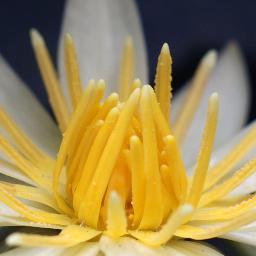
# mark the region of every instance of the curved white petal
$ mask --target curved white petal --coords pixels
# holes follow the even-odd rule
[[[250,224],[242,228],[228,233],[220,237],[230,240],[250,245],[256,246],[256,222],[254,222]],[[248,228],[246,227],[248,226]]]
[[[23,182],[33,186],[36,185],[33,181],[23,174],[22,174],[20,170],[12,164],[7,161],[2,160],[0,156],[0,180],[3,181],[10,181],[10,177],[11,178],[15,179],[18,183],[22,183]]]
[[[99,250],[99,246],[98,242],[86,242],[81,244],[80,244],[66,251],[60,256],[73,256],[71,255],[78,256],[95,256],[100,254],[98,254]]]
[[[232,245],[233,248],[235,248],[235,251],[239,253],[241,253],[237,255],[250,256],[255,256],[255,246],[248,245],[246,244],[233,242]]]
[[[180,240],[182,241],[171,241],[169,245],[172,249],[172,247],[177,250],[177,251],[182,253],[185,255],[189,255],[206,256],[204,255],[211,256],[222,256],[224,255],[214,249],[204,244],[197,242],[186,241]]]
[[[87,83],[88,79],[105,79],[107,84],[106,92],[108,93],[116,90],[121,54],[124,41],[127,36],[131,36],[134,40],[136,68],[136,76],[146,83],[147,81],[147,61],[143,35],[136,5],[133,0],[68,0],[66,6],[64,17],[64,22],[60,39],[59,56],[59,67],[62,80],[62,84],[67,84],[64,82],[63,43],[63,37],[65,33],[70,33],[74,40],[77,50],[80,67],[80,71],[83,84]],[[64,92],[67,93],[65,85]]]
[[[126,237],[127,238],[121,238],[113,240],[107,236],[103,236],[100,240],[100,247],[101,251],[105,254],[102,255],[109,256],[113,256],[111,255],[120,256],[141,256],[146,255],[151,256],[155,256],[159,255],[159,253],[158,249],[150,248],[137,241],[134,239]]]
[[[148,247],[142,243],[131,238],[125,237],[126,238],[121,238],[117,240],[113,240],[106,236],[101,238],[100,243],[100,247],[102,252],[107,256],[113,256],[111,255],[120,256],[142,256],[146,255],[151,256],[165,255],[172,256],[183,256],[196,255],[201,256],[205,255],[214,256],[221,256],[222,254],[211,248],[206,245],[200,243],[184,241],[183,240],[179,241],[172,241],[166,245],[158,247]]]
[[[3,216],[0,216],[0,227],[6,227],[17,226],[22,227],[20,226],[26,227],[30,227],[44,229],[54,229],[59,230],[63,229],[63,226],[60,226],[48,224],[35,222],[31,222],[30,220],[27,220],[22,217]]]
[[[19,255],[20,256],[36,256],[34,255],[41,256],[46,256],[44,255],[51,256],[58,256],[66,249],[60,248],[47,248],[41,247],[43,248],[38,247],[36,248],[16,248],[1,254],[0,255],[7,256],[15,256]]]
[[[32,141],[47,153],[51,154],[55,154],[59,144],[60,138],[60,134],[54,122],[49,115],[43,108],[39,102],[35,97],[9,66],[0,55],[0,104],[23,131],[30,137]]]
[[[199,147],[201,135],[206,114],[208,97],[214,92],[219,93],[220,99],[220,107],[217,131],[216,134],[215,149],[235,136],[245,123],[250,102],[249,89],[249,83],[244,60],[239,47],[234,43],[230,43],[221,53],[214,70],[207,84],[200,102],[198,110],[188,131],[182,147],[183,157],[185,161],[186,165],[190,164],[194,161]],[[186,86],[174,99],[172,111],[172,115],[176,113],[179,105],[187,90]]]
[[[256,121],[245,127],[230,141],[221,147],[212,154],[211,161],[210,165],[212,166],[224,157],[234,146],[238,144],[247,132],[251,129],[256,129]],[[248,195],[248,194],[256,191],[256,173],[255,173],[250,176],[247,179],[231,192],[229,194],[227,197],[232,196],[239,196]],[[229,176],[231,175],[247,162],[256,156],[256,143],[249,151],[245,153],[245,154],[231,170],[228,175]]]
[[[45,255],[54,256],[96,256],[99,250],[98,245],[97,243],[89,243],[91,242],[87,243],[80,244],[76,246],[68,248],[52,248],[42,247],[28,248],[22,247],[10,250],[10,251],[0,254],[0,255],[9,256],[15,256],[19,255],[23,256],[28,255],[35,256],[33,255],[41,256]]]
[[[212,155],[210,165],[212,166],[220,160],[236,145],[237,145],[250,129],[256,129],[256,121],[253,121],[253,122],[246,126],[242,129],[236,134],[226,143],[225,143],[215,150]],[[256,145],[249,151],[248,151],[238,164],[238,166],[252,158],[256,153]]]

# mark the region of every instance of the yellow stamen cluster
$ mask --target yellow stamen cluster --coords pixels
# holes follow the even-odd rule
[[[83,223],[96,229],[105,229],[114,226],[110,216],[114,216],[115,224],[119,218],[117,212],[124,210],[128,225],[131,229],[152,230],[158,229],[178,207],[188,202],[194,208],[198,203],[201,195],[212,148],[217,119],[218,96],[214,94],[210,99],[206,125],[194,178],[190,190],[188,186],[188,179],[180,155],[176,140],[172,133],[168,120],[169,116],[171,92],[171,59],[168,45],[164,44],[159,57],[155,82],[156,94],[149,85],[140,86],[141,82],[133,82],[133,71],[134,67],[132,41],[129,37],[125,43],[119,82],[119,95],[114,93],[102,101],[105,85],[103,79],[96,82],[91,80],[86,87],[85,91],[81,94],[81,85],[72,40],[69,34],[65,40],[65,59],[70,96],[74,111],[67,126],[59,152],[54,171],[53,182],[54,193],[59,206],[62,211],[71,216],[75,215]],[[200,82],[200,87],[204,83],[213,65],[213,56],[207,56],[202,62],[196,76],[195,80]],[[34,32],[32,39],[37,55],[45,48],[41,38]],[[66,198],[64,199],[59,192],[59,179],[62,172],[66,173]],[[113,192],[119,199],[115,203],[110,199]],[[42,74],[48,73],[43,68],[39,65]],[[110,233],[123,233],[119,231],[110,231]]]
[[[130,37],[125,42],[119,79],[119,93],[113,93],[104,98],[105,81],[90,80],[84,91],[82,89],[74,44],[70,35],[65,36],[65,64],[70,104],[67,104],[44,42],[41,36],[33,29],[31,36],[40,71],[44,81],[55,116],[63,136],[57,157],[53,159],[42,152],[29,140],[4,111],[0,109],[0,124],[8,136],[0,135],[0,148],[13,164],[1,160],[1,164],[17,169],[21,176],[13,175],[33,186],[0,182],[0,200],[23,217],[14,219],[8,216],[8,220],[24,224],[33,222],[42,225],[63,229],[58,236],[48,237],[37,235],[14,234],[8,239],[8,243],[14,245],[32,245],[71,246],[96,237],[102,233],[114,238],[129,235],[147,244],[156,246],[166,243],[174,236],[196,239],[205,239],[220,235],[256,219],[255,214],[251,210],[256,205],[256,196],[245,195],[240,198],[224,198],[254,172],[256,165],[256,159],[251,160],[228,179],[222,180],[255,144],[255,129],[251,129],[237,145],[215,166],[209,167],[211,152],[213,147],[218,111],[218,96],[215,92],[209,98],[205,124],[197,159],[192,178],[187,175],[179,150],[181,144],[198,105],[205,84],[214,66],[216,58],[215,52],[211,51],[202,59],[193,79],[191,87],[174,122],[170,125],[171,91],[171,58],[168,45],[164,43],[159,56],[155,81],[155,92],[150,85],[141,85],[140,79],[134,79],[134,51]],[[52,208],[55,212],[36,209],[22,202],[18,198],[33,201]],[[221,199],[228,201],[228,206],[222,207]],[[210,229],[204,225],[204,221],[211,221]]]

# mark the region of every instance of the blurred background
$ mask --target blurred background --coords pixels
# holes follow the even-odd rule
[[[183,85],[186,80],[190,78],[194,71],[199,60],[206,51],[211,48],[221,49],[229,40],[236,40],[241,47],[248,65],[251,82],[252,99],[253,99],[248,120],[254,119],[256,115],[256,91],[254,87],[256,83],[256,42],[255,21],[256,1],[225,0],[221,1],[210,0],[206,1],[200,0],[187,1],[183,0],[176,1],[166,0],[137,0],[146,38],[150,69],[151,81],[154,75],[157,56],[161,47],[164,42],[168,42],[172,53],[174,62],[173,67],[174,87],[176,92]],[[45,37],[51,53],[56,60],[57,45],[65,0],[46,0],[40,1],[28,0],[22,1],[16,0],[2,1],[0,3],[0,52],[7,60],[16,71],[26,82],[45,106],[49,108],[48,102],[42,84],[34,58],[30,43],[29,34],[29,29],[33,27],[37,28]],[[243,255],[238,252],[231,251],[225,242],[216,240],[212,242],[228,255]]]
[[[151,82],[154,75],[157,56],[161,47],[164,42],[168,42],[173,56],[174,79],[173,83],[175,91],[192,75],[199,60],[206,51],[211,48],[221,49],[229,40],[236,40],[239,44],[243,51],[248,65],[252,86],[252,93],[256,98],[256,93],[254,89],[256,82],[256,44],[255,21],[256,1],[225,0],[221,1],[207,0],[208,1],[198,0],[189,1],[183,0],[176,1],[166,0],[137,0],[139,10],[144,28],[148,52],[151,78]],[[44,36],[50,49],[52,56],[56,56],[57,45],[65,0],[46,0],[42,1],[26,0],[25,1],[13,0],[6,1],[2,0],[0,4],[0,51],[8,61],[27,83],[32,89],[45,106],[48,106],[47,98],[42,86],[41,81],[30,44],[29,33],[29,29],[33,27],[37,28]],[[252,105],[249,117],[250,120],[254,119],[256,114],[256,100]]]

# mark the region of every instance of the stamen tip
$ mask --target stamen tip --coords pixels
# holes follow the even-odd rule
[[[34,28],[33,27],[30,31],[30,35],[31,39],[33,45],[35,46],[39,44],[42,44],[40,45],[44,44],[44,41],[40,33]]]
[[[170,54],[169,46],[168,43],[165,42],[162,47],[161,52],[161,53]]]
[[[185,205],[181,206],[182,210],[182,212],[187,214],[192,212],[194,208],[191,204],[183,204]]]
[[[211,94],[210,99],[213,101],[218,101],[219,99],[219,94],[216,92],[215,92]]]
[[[125,46],[128,47],[132,47],[133,45],[133,41],[131,36],[129,35],[128,35],[125,40]]]
[[[106,84],[105,85],[105,80],[103,79],[99,79],[97,83],[97,86],[101,88],[103,90],[105,90]]]
[[[217,59],[217,51],[215,50],[211,50],[209,51],[205,54],[205,55],[202,60],[204,64],[212,68],[213,67],[215,66]]]
[[[21,241],[21,240],[19,235],[14,233],[14,234],[11,235],[7,237],[6,241],[7,245],[12,246],[19,245]]]
[[[66,33],[65,36],[65,41],[68,43],[72,43],[73,41],[72,36],[68,33]]]

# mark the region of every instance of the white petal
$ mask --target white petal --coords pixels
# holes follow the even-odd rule
[[[214,249],[208,246],[198,242],[185,241],[181,240],[182,241],[174,241],[169,243],[169,246],[172,247],[178,251],[182,252],[184,255],[188,255],[206,256],[204,255],[211,256],[222,256],[224,255],[220,253]]]
[[[253,246],[245,244],[233,242],[231,245],[234,250],[235,248],[235,250],[238,254],[236,255],[251,256],[255,256],[255,246]]]
[[[211,166],[212,166],[224,157],[235,145],[239,143],[242,137],[247,133],[249,129],[256,128],[256,121],[254,121],[254,122],[242,129],[230,142],[225,145],[224,145],[213,153],[211,159]],[[229,194],[226,198],[230,196],[242,196],[256,191],[256,173],[255,173],[250,176],[241,184]],[[234,168],[232,168],[228,176],[230,176],[235,172],[248,161],[254,157],[255,157],[256,153],[256,144],[252,149],[248,151],[242,159],[236,164]]]
[[[99,250],[99,246],[98,242],[92,243],[94,242],[88,242],[77,245],[73,248],[70,248],[70,251],[65,252],[62,256],[73,256],[71,255],[78,256],[94,256],[98,255]],[[73,252],[71,251],[74,250]]]
[[[90,78],[97,79],[102,78],[106,80],[107,84],[106,92],[108,93],[116,90],[121,53],[124,41],[127,36],[131,36],[134,40],[136,68],[136,76],[146,83],[147,79],[147,62],[143,36],[139,17],[136,6],[133,0],[126,1],[122,0],[69,0],[67,3],[64,18],[64,24],[62,30],[60,41],[59,64],[60,72],[63,84],[64,75],[63,50],[63,34],[69,32],[74,39],[77,50],[82,80],[84,85]],[[65,86],[64,91],[67,92]]]
[[[24,182],[31,185],[35,185],[35,183],[28,178],[28,177],[21,173],[21,171],[12,164],[8,162],[1,159],[1,156],[0,159],[0,180],[6,181],[10,181],[10,177],[16,179],[18,183]]]
[[[35,248],[19,248],[13,249],[4,253],[0,254],[0,255],[9,256],[46,256],[44,255],[51,256],[56,256],[61,255],[61,253],[66,249],[60,248],[42,248],[39,247]]]
[[[210,165],[212,166],[215,164],[225,156],[234,146],[238,144],[245,135],[250,129],[255,129],[256,127],[256,121],[253,121],[253,122],[246,126],[242,129],[226,143],[214,151],[211,157],[211,161]],[[247,161],[255,156],[256,152],[256,144],[249,152],[245,154],[245,157],[240,160],[242,161],[239,161],[238,166],[240,166],[246,161]]]
[[[109,256],[114,256],[112,255],[119,256],[145,256],[143,255],[152,256],[156,256],[160,255],[158,249],[151,248],[147,247],[134,239],[126,237],[127,238],[122,238],[113,240],[107,236],[103,236],[100,240],[100,248],[104,255]]]
[[[15,211],[6,206],[4,203],[0,202],[0,222],[2,222],[3,219],[1,219],[2,216],[1,215],[7,215],[11,217],[17,217],[21,215],[19,214]]]
[[[47,229],[55,229],[59,230],[63,229],[63,226],[60,226],[48,224],[33,222],[32,222],[29,220],[25,220],[24,218],[20,217],[4,216],[0,216],[0,227],[20,226],[31,227],[35,227]]]
[[[220,56],[216,66],[207,84],[197,111],[184,141],[182,148],[183,155],[186,165],[188,165],[194,162],[199,146],[201,135],[206,114],[208,97],[214,92],[220,93],[220,107],[217,132],[216,135],[215,148],[217,148],[224,143],[235,136],[245,123],[249,107],[250,96],[249,95],[249,84],[246,70],[246,66],[239,48],[235,43],[230,43],[223,51]],[[186,92],[186,87],[175,98],[174,96],[173,113],[177,112],[178,105],[180,104],[180,101]]]
[[[37,145],[46,152],[50,154],[55,154],[59,144],[60,138],[60,134],[54,122],[35,97],[18,77],[1,56],[0,57],[0,103],[11,117],[18,125],[32,140]]]
[[[255,231],[245,231],[239,230],[228,233],[222,236],[222,238],[229,239],[227,240],[232,240],[237,242],[244,243],[250,245],[256,246],[256,228]]]

